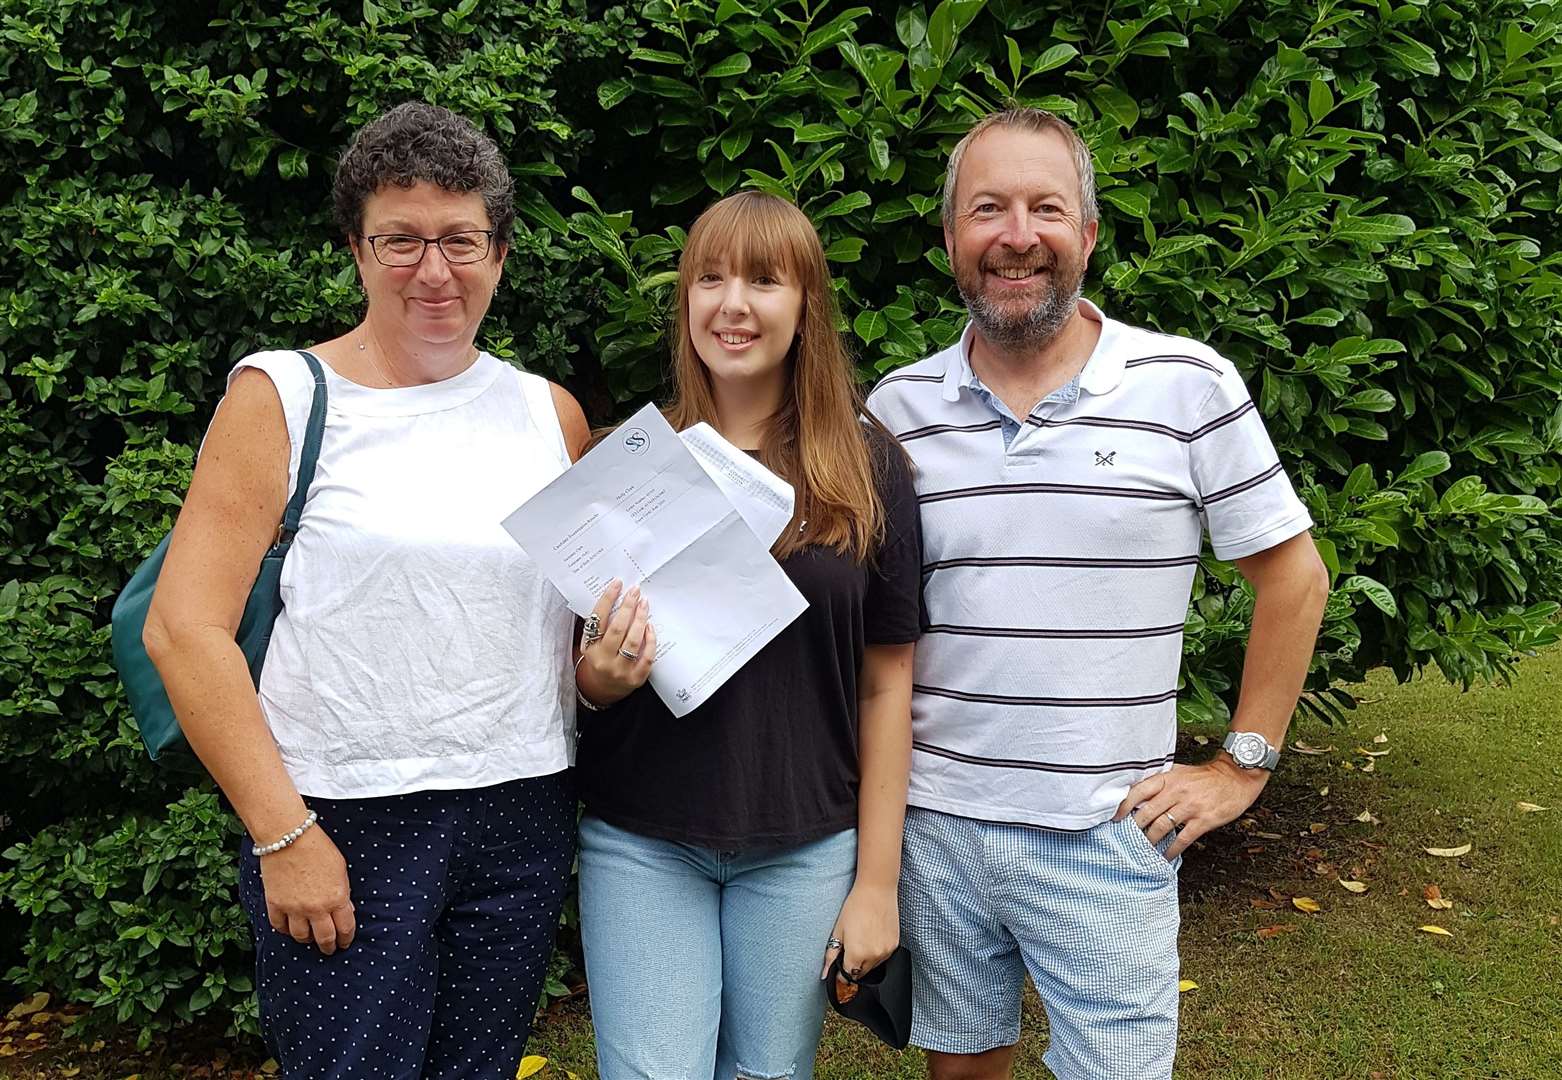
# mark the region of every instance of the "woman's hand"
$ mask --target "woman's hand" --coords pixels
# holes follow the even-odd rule
[[[873,886],[860,882],[853,887],[845,901],[830,936],[839,941],[844,952],[842,967],[843,972],[857,978],[886,960],[899,944],[899,921],[897,896],[895,886]],[[832,946],[826,948],[821,978],[825,977],[839,950]]]
[[[595,620],[600,629],[600,637],[583,641],[581,656],[575,670],[577,690],[592,705],[605,706],[618,702],[647,681],[655,657],[656,641],[654,629],[648,622],[649,604],[641,595],[638,586],[630,589],[615,613],[613,607],[623,589],[622,582],[614,580],[604,591],[588,621]]]
[[[306,830],[292,845],[260,858],[260,869],[268,919],[273,928],[301,943],[313,941],[325,956],[348,947],[357,933],[345,859],[320,826]]]

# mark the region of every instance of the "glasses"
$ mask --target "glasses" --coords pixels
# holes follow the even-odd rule
[[[448,262],[452,264],[464,264],[477,262],[488,256],[494,230],[467,230],[448,234],[432,239],[403,234],[380,234],[362,237],[370,246],[378,262],[389,267],[405,267],[420,264],[429,245],[437,245]]]

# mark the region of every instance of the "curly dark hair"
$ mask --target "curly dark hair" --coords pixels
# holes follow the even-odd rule
[[[364,206],[368,197],[388,184],[410,189],[417,181],[429,182],[454,193],[479,192],[495,233],[494,255],[511,237],[515,215],[513,179],[497,145],[470,121],[443,107],[415,101],[396,105],[357,131],[339,160],[332,189],[335,220],[349,238],[360,237]]]

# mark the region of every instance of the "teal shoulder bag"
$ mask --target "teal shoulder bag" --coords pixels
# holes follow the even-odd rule
[[[148,755],[155,761],[192,766],[196,763],[177,720],[160,677],[149,658],[142,640],[145,621],[170,542],[166,536],[135,572],[113,606],[111,621],[112,654]],[[288,502],[274,544],[264,555],[241,618],[236,639],[245,657],[257,688],[275,620],[283,606],[279,583],[283,565],[299,527],[302,510],[313,479],[325,421],[327,393],[321,362],[308,351],[299,351],[314,377],[313,398],[301,453],[296,487]]]

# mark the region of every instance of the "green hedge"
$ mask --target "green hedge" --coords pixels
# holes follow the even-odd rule
[[[746,184],[794,196],[821,226],[837,276],[847,333],[867,378],[951,342],[961,323],[936,216],[944,153],[974,116],[1013,98],[1070,114],[1095,150],[1105,218],[1088,291],[1115,316],[1212,341],[1242,368],[1311,513],[1336,583],[1305,708],[1324,717],[1351,703],[1333,684],[1384,663],[1404,677],[1431,663],[1462,682],[1505,675],[1521,654],[1554,639],[1561,586],[1562,260],[1551,230],[1562,192],[1562,51],[1556,1],[1099,0],[1049,7],[1026,0],[958,0],[876,9],[827,0],[655,2],[611,8],[578,0],[353,1],[7,0],[0,10],[0,340],[0,840],[1,934],[19,987],[48,986],[147,1032],[199,1014],[253,1026],[244,928],[231,902],[236,831],[209,790],[144,764],[108,662],[106,611],[130,568],[169,526],[228,365],[245,351],[318,339],[355,322],[362,301],[327,210],[332,154],[366,116],[409,96],[445,103],[483,123],[507,151],[521,185],[521,230],[482,340],[495,353],[565,381],[603,423],[660,390],[671,271],[688,221],[712,198]],[[1232,701],[1251,598],[1228,566],[1205,560],[1188,620],[1183,715],[1222,716]]]

